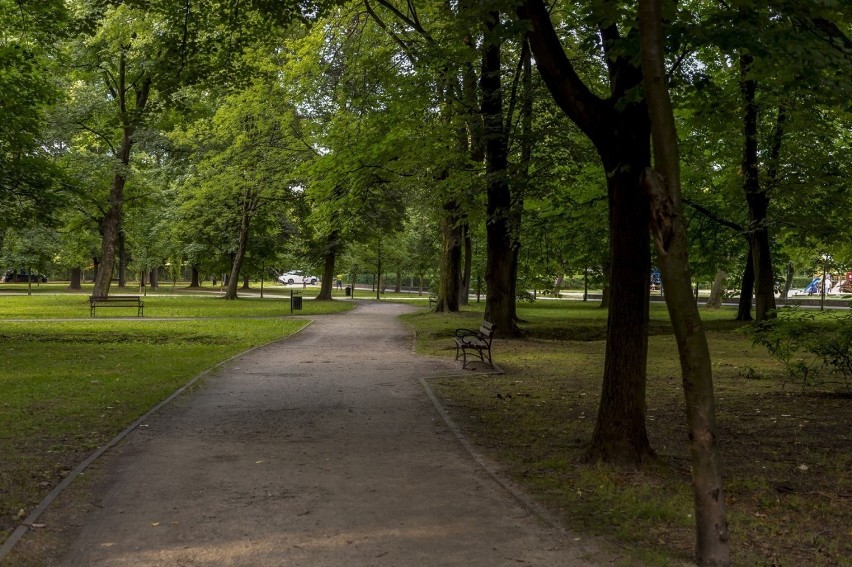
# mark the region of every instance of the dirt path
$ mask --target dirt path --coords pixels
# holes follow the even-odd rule
[[[299,335],[244,355],[205,380],[199,389],[178,399],[137,430],[99,465],[96,500],[81,522],[78,535],[57,564],[72,566],[143,566],[212,565],[269,566],[590,565],[587,553],[568,535],[548,528],[525,510],[473,460],[443,423],[419,382],[419,377],[458,372],[458,365],[412,355],[407,330],[396,318],[407,307],[390,304],[363,304],[352,312],[319,318]]]

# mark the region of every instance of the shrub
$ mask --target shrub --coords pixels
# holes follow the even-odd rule
[[[744,329],[751,336],[753,343],[765,347],[771,356],[783,364],[789,377],[806,388],[831,383],[841,384],[848,390],[852,385],[852,314],[837,315],[786,307],[775,311],[776,317],[759,322]]]

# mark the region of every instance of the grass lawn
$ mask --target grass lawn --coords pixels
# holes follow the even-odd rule
[[[518,305],[526,335],[523,339],[494,338],[494,360],[506,371],[505,375],[437,379],[431,384],[467,437],[483,449],[510,476],[578,532],[603,536],[625,549],[626,565],[672,565],[692,559],[693,517],[683,396],[676,348],[664,306],[653,304],[648,369],[648,430],[659,459],[636,471],[583,463],[584,448],[590,439],[596,417],[603,366],[606,313],[591,302],[540,302]],[[702,311],[712,354],[728,513],[735,563],[741,565],[852,565],[852,416],[849,392],[830,389],[806,390],[788,381],[781,366],[740,332],[732,310]],[[419,353],[454,357],[451,335],[457,327],[478,328],[482,304],[468,307],[459,315],[420,313],[406,317],[417,328]]]
[[[240,352],[292,334],[304,326],[307,321],[287,318],[289,303],[278,300],[245,299],[227,302],[212,296],[169,297],[152,295],[145,298],[146,318],[90,319],[86,299],[78,295],[38,295],[28,296],[0,296],[0,543],[63,477],[94,450],[200,372]],[[350,303],[305,301],[302,316],[350,309]],[[119,308],[106,311],[115,316]]]

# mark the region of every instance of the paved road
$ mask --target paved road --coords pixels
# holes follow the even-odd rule
[[[141,427],[103,461],[94,503],[59,565],[111,566],[233,565],[246,566],[416,566],[585,565],[595,549],[581,549],[572,537],[548,527],[522,507],[475,462],[444,424],[419,382],[420,377],[459,372],[457,364],[413,355],[407,329],[396,318],[407,307],[390,304],[362,304],[352,312],[319,318],[299,335],[241,356],[207,379],[199,389],[180,398]]]

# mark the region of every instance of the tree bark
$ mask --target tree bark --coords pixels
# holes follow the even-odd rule
[[[328,235],[324,251],[324,261],[323,272],[320,291],[315,300],[332,300],[333,285],[335,280],[335,268],[337,251],[340,245],[340,239],[339,232],[335,230]]]
[[[721,309],[722,299],[725,289],[724,285],[728,274],[720,269],[717,273],[711,288],[710,295],[706,303],[706,307],[712,309]]]
[[[662,23],[662,8],[659,0],[639,0],[640,44],[645,89],[653,130],[655,169],[647,168],[643,185],[650,199],[653,234],[666,291],[665,298],[678,345],[686,407],[695,511],[696,539],[696,559],[699,566],[727,566],[731,564],[720,457],[717,444],[718,434],[709,348],[696,304],[692,299],[687,251],[687,232],[681,197],[677,133],[666,80]]]
[[[78,291],[82,290],[82,269],[79,267],[75,267],[71,269],[70,282],[68,290],[74,291]]]
[[[247,249],[251,216],[248,210],[248,203],[244,203],[244,209],[241,220],[239,235],[238,248],[233,260],[231,273],[227,283],[227,287],[224,298],[227,300],[233,300],[237,299],[237,287],[244,258]]]
[[[752,316],[751,312],[754,286],[754,265],[751,246],[749,243],[749,248],[743,275],[741,284],[741,288],[737,315],[735,320],[740,321],[752,321]]]
[[[749,239],[754,267],[755,293],[755,319],[759,321],[773,317],[776,306],[774,294],[774,278],[767,218],[770,199],[768,191],[760,186],[758,146],[758,114],[759,110],[756,100],[756,81],[749,78],[753,57],[749,54],[742,54],[739,59],[740,67],[740,89],[744,104],[743,126],[744,136],[744,144],[742,164],[743,186],[749,211]]]
[[[461,284],[461,272],[462,240],[461,227],[458,216],[458,205],[453,201],[449,201],[444,206],[444,217],[441,224],[441,241],[442,247],[439,283],[437,291],[437,301],[434,312],[459,312],[459,306],[458,301]]]
[[[151,289],[154,290],[158,289],[159,285],[159,278],[158,267],[155,267],[150,270],[149,281]]]
[[[521,126],[520,143],[520,157],[517,167],[517,173],[512,195],[513,200],[509,219],[509,223],[512,246],[511,267],[511,277],[512,317],[515,322],[522,322],[517,313],[519,259],[521,246],[521,232],[523,216],[525,195],[528,187],[529,171],[532,155],[533,144],[532,133],[532,115],[533,109],[531,51],[526,37],[524,37],[520,59],[521,80],[522,88],[519,122]],[[508,113],[511,120],[512,110]]]
[[[200,277],[199,270],[197,265],[191,265],[191,278],[189,287],[194,288],[200,287]]]
[[[515,303],[512,262],[513,241],[509,219],[512,205],[508,173],[508,144],[506,132],[503,125],[503,110],[501,80],[501,53],[499,31],[499,12],[492,11],[485,15],[485,34],[483,46],[482,73],[480,79],[482,98],[481,106],[485,133],[486,189],[486,234],[487,238],[485,318],[494,324],[496,332],[508,337],[520,335],[520,331],[515,320]]]

